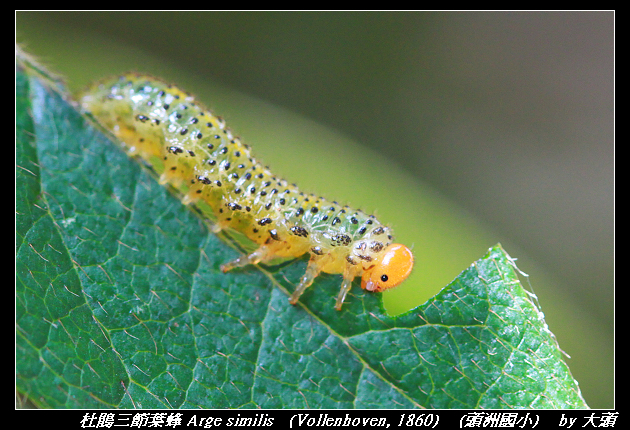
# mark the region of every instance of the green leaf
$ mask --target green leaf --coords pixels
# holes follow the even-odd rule
[[[423,408],[582,408],[587,407],[532,296],[521,287],[514,261],[497,245],[427,303],[395,318],[384,313],[380,294],[364,293],[356,284],[340,313],[332,309],[341,276],[322,275],[294,307],[286,299],[305,270],[304,258],[265,268],[253,267],[223,275],[220,264],[237,256],[235,241],[209,233],[205,222],[165,187],[160,186],[150,172],[128,156],[76,109],[59,85],[21,57],[16,80],[17,167],[16,172],[16,377],[18,390],[40,407],[59,408]]]

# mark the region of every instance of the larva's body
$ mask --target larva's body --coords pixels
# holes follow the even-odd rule
[[[81,97],[81,106],[123,142],[127,151],[144,159],[160,176],[160,182],[171,184],[184,195],[184,203],[195,203],[201,211],[216,219],[213,230],[232,228],[244,234],[260,246],[255,252],[222,266],[224,271],[237,267],[271,260],[277,257],[296,257],[308,252],[311,257],[306,271],[290,300],[293,305],[321,271],[342,274],[344,279],[335,307],[340,308],[355,276],[363,276],[362,287],[371,291],[381,291],[397,285],[409,275],[414,259],[408,248],[392,243],[391,230],[374,217],[313,195],[300,192],[297,187],[277,177],[252,156],[249,146],[244,144],[226,128],[224,121],[197,103],[191,95],[152,77],[127,74],[97,83],[88,89]]]

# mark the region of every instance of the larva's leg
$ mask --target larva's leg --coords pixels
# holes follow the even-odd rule
[[[166,173],[162,173],[159,178],[159,181],[158,181],[160,185],[164,185],[168,183],[169,181],[169,177]]]
[[[345,298],[348,292],[350,291],[354,277],[348,277],[344,276],[340,291],[337,297],[335,308],[336,310],[340,311]]]
[[[252,264],[256,264],[262,261],[266,261],[270,260],[274,258],[274,254],[272,250],[265,246],[261,246],[249,255],[245,255],[241,256],[234,260],[222,265],[221,268],[222,272],[226,272],[237,267],[241,267],[246,266]]]
[[[298,300],[302,294],[313,282],[321,270],[319,264],[317,264],[317,260],[311,258],[306,269],[306,271],[300,280],[300,282],[293,293],[289,299],[289,303],[293,305],[297,303]]]
[[[323,266],[324,260],[323,258],[315,258],[311,257],[310,259],[305,273],[300,280],[300,281],[290,298],[289,301],[292,305],[296,304],[299,298],[306,289],[312,284],[314,280],[319,274]]]
[[[186,194],[181,200],[182,204],[187,205],[193,203],[193,199],[191,198],[189,194]]]
[[[349,264],[347,264],[343,274],[343,279],[340,291],[337,297],[335,307],[336,310],[340,311],[345,298],[347,293],[351,290],[353,279],[361,273],[356,268],[361,266],[356,266]]]

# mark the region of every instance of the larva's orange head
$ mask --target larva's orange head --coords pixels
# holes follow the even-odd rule
[[[405,280],[412,271],[414,260],[411,250],[404,245],[400,244],[390,244],[383,252],[381,258],[378,259],[375,265],[363,273],[361,285],[363,289],[374,292],[380,292],[395,287]]]

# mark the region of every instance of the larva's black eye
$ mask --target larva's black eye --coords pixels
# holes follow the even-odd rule
[[[381,279],[382,282],[387,282],[388,280],[388,276],[384,274],[385,275],[382,275],[380,279]]]

